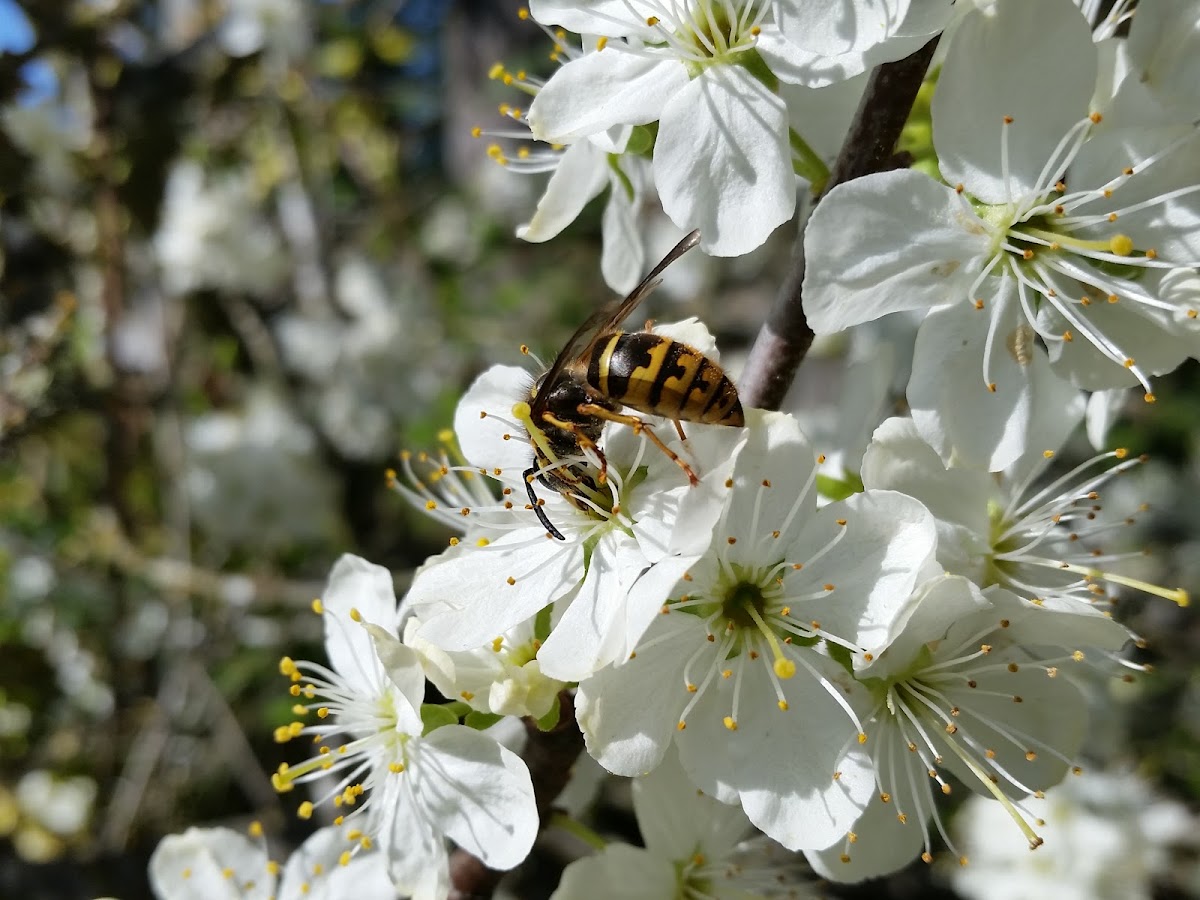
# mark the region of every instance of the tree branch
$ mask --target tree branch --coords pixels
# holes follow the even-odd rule
[[[824,193],[840,183],[890,168],[894,148],[928,68],[938,41],[936,36],[908,58],[878,66],[872,74],[841,150],[833,166]],[[779,409],[814,336],[802,309],[802,286],[805,270],[804,241],[805,227],[802,223],[796,242],[791,266],[782,283],[771,313],[759,332],[738,385],[744,405],[768,409]]]

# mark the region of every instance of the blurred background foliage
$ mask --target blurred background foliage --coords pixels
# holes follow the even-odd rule
[[[276,667],[280,654],[321,658],[320,622],[307,610],[334,558],[349,550],[394,569],[399,583],[448,537],[385,490],[385,472],[402,447],[433,447],[466,383],[489,363],[522,363],[521,342],[550,357],[577,322],[610,295],[599,276],[598,207],[548,246],[520,244],[512,232],[531,212],[541,185],[491,164],[471,126],[500,126],[497,104],[523,100],[486,75],[494,62],[548,72],[547,40],[508,3],[489,0],[0,0],[0,898],[146,897],[145,862],[160,836],[198,823],[240,826],[257,817],[284,843],[298,842],[305,830],[267,778],[289,751],[272,743],[271,730],[292,717]],[[1098,735],[1089,746],[1100,759],[1132,761],[1189,804],[1200,798],[1200,687],[1195,619],[1166,602],[1129,601],[1130,620],[1146,637],[1156,675],[1099,692]],[[1200,471],[1195,438],[1200,378],[1194,366],[1178,372],[1155,409],[1132,408],[1118,442],[1156,455],[1122,499],[1162,509],[1138,525],[1137,541],[1158,551],[1145,573],[1166,583],[1200,584]],[[686,259],[653,315],[701,315],[736,359],[762,320],[794,232],[785,228],[761,251],[718,272],[710,260]],[[805,362],[797,404],[835,404],[839,344]],[[846,889],[846,895],[909,896],[930,889],[926,867],[870,889]],[[535,860],[521,895],[546,896],[555,879]],[[630,813],[617,801],[599,826],[629,831]],[[664,227],[650,259],[674,241]]]

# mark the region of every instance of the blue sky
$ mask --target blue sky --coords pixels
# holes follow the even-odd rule
[[[35,34],[31,24],[15,0],[0,0],[0,53],[12,52],[19,53],[31,48],[35,41]],[[34,105],[53,98],[57,93],[57,76],[49,64],[41,60],[33,60],[20,70],[27,87],[17,99],[21,105]]]

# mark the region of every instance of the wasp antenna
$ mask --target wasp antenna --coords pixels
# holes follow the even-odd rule
[[[523,472],[523,478],[531,505],[540,522],[554,538],[563,541],[567,540],[550,521],[544,510],[543,505],[537,497],[533,487],[533,479],[537,476],[538,470],[537,466],[533,466]]]

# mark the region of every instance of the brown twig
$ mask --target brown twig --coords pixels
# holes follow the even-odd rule
[[[525,720],[528,736],[523,755],[531,776],[541,829],[549,823],[554,802],[567,784],[573,767],[584,748],[583,737],[576,723],[572,694],[564,690],[559,696],[560,716],[558,724],[550,731],[540,731],[529,719]],[[451,892],[448,900],[482,900],[491,896],[503,873],[486,867],[476,858],[460,848],[451,855],[450,864]]]
[[[889,168],[895,146],[932,58],[939,38],[935,37],[920,49],[904,59],[878,66],[871,76],[841,150],[833,166],[824,192],[843,182]],[[804,226],[797,237],[791,265],[782,283],[771,313],[759,332],[738,385],[739,394],[745,405],[768,409],[779,409],[814,336],[802,308],[802,285],[805,271]]]

